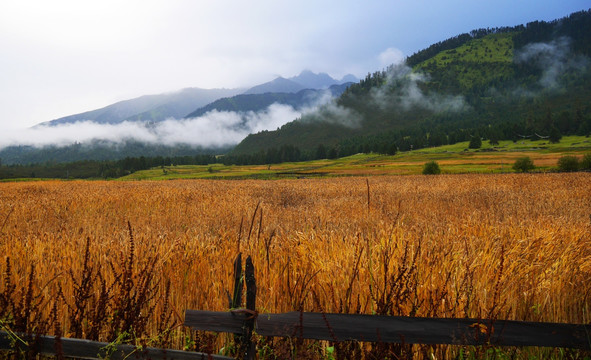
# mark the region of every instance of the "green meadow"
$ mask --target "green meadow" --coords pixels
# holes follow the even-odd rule
[[[533,171],[543,172],[557,170],[557,160],[564,155],[573,155],[581,157],[585,154],[591,152],[591,138],[579,136],[563,137],[559,143],[553,144],[546,140],[500,141],[498,145],[492,146],[486,140],[480,149],[468,149],[468,142],[399,153],[393,156],[376,154],[358,154],[342,158],[264,165],[247,165],[243,166],[218,164],[202,165],[188,165],[159,167],[133,173],[119,179],[124,180],[212,179],[261,179],[302,178],[336,176],[406,175],[421,174],[424,163],[435,160],[440,165],[442,174],[477,173],[494,173],[513,172],[512,165],[518,157],[529,156],[536,167]]]

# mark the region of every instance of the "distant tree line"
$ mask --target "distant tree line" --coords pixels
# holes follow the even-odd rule
[[[160,166],[187,165],[204,165],[216,163],[216,157],[213,155],[196,155],[192,156],[162,157],[163,156],[150,157],[127,157],[121,160],[103,161],[89,160],[64,163],[46,162],[46,163],[23,165],[1,165],[0,159],[0,179],[31,178],[85,179],[99,179],[116,178],[130,174],[134,172]]]
[[[99,140],[94,140],[88,143],[75,143],[64,146],[53,145],[40,147],[30,146],[10,146],[0,150],[0,156],[5,164],[35,164],[58,163],[75,162],[87,160],[104,161],[118,160],[127,157],[139,157],[143,156],[147,158],[168,157],[173,157],[177,158],[205,154],[219,154],[228,151],[230,147],[214,148],[202,148],[184,144],[167,145],[161,144],[146,143],[135,140],[130,140],[119,143],[115,143]]]

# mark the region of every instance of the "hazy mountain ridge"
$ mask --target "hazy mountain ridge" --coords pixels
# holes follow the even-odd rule
[[[342,79],[338,80],[333,78],[326,73],[320,73],[316,74],[309,70],[303,70],[299,75],[289,78],[289,80],[296,82],[300,84],[306,88],[313,89],[326,89],[334,85],[341,85],[345,83],[352,82],[358,82],[359,80],[354,75],[350,74],[345,75]]]
[[[253,87],[244,92],[245,95],[254,94],[277,93],[296,93],[305,89],[326,89],[334,85],[341,85],[345,83],[360,81],[356,77],[350,74],[344,76],[341,80],[337,80],[325,73],[320,73],[316,74],[309,70],[304,70],[299,75],[288,78],[278,77],[273,80]]]
[[[49,121],[39,125],[51,125],[51,126],[82,121],[91,121],[102,124],[115,124],[126,120],[133,121],[161,121],[171,117],[179,118],[191,110],[209,103],[223,97],[232,96],[242,91],[239,89],[213,89],[187,88],[179,91],[167,93],[151,95],[146,95],[136,98],[118,102],[99,109],[72,115]]]
[[[102,124],[115,124],[125,121],[137,121],[158,122],[170,118],[179,119],[219,99],[231,97],[238,94],[295,93],[307,89],[326,89],[333,85],[340,85],[353,79],[358,80],[352,75],[347,75],[340,81],[334,79],[325,73],[315,74],[307,69],[298,75],[287,79],[279,77],[272,81],[255,86],[245,91],[241,89],[215,89],[187,88],[177,91],[159,94],[146,95],[131,99],[120,101],[102,108],[67,116],[39,124],[52,126],[62,124],[73,123],[81,121],[91,121]]]
[[[175,97],[163,104],[149,110],[145,112],[139,113],[125,119],[128,121],[162,121],[168,118],[174,118],[178,119],[183,117],[183,116],[197,107],[202,106],[224,97],[232,96],[241,92],[241,89],[204,89],[190,88],[189,91],[194,93],[189,96],[179,97]],[[186,89],[180,92],[184,92],[188,90]]]
[[[303,90],[305,87],[300,84],[296,82],[282,77],[278,77],[271,81],[253,87],[249,89],[242,94],[247,95],[254,94],[277,93],[294,93]]]
[[[263,110],[273,104],[282,104],[291,106],[296,110],[313,106],[325,96],[336,97],[341,95],[351,83],[346,83],[338,85],[331,85],[327,90],[309,89],[301,90],[295,93],[285,92],[280,92],[257,94],[242,94],[231,97],[219,99],[185,116],[187,118],[199,117],[211,111],[219,111],[242,112],[254,111],[255,112]]]

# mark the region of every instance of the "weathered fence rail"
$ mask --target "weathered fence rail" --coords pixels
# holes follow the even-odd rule
[[[115,344],[80,339],[66,338],[59,338],[42,335],[37,338],[19,334],[19,338],[25,341],[26,344],[15,338],[13,334],[9,334],[0,330],[0,349],[4,349],[14,351],[19,350],[25,352],[31,351],[36,354],[55,355],[60,355],[66,357],[85,359],[103,359],[107,358],[115,360],[132,359],[200,360],[232,360],[233,358],[224,356],[195,352],[155,348],[149,347],[139,348],[131,345]]]
[[[505,346],[534,346],[591,349],[591,326],[579,324],[546,323],[515,321],[494,321],[483,319],[430,318],[411,317],[300,312],[290,312],[277,314],[259,314],[255,322],[255,330],[258,335],[336,341],[334,342],[351,341],[389,343],[422,344],[492,345]],[[197,330],[203,330],[232,333],[241,333],[244,320],[252,315],[242,313],[187,310],[185,314],[185,325]]]

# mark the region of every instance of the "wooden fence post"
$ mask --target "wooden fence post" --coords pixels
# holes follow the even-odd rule
[[[243,282],[242,281],[242,268],[241,253],[239,253],[236,258],[234,262],[234,285],[233,294],[229,305],[230,309],[236,309],[241,307],[242,297]]]
[[[254,273],[254,268],[251,257],[249,255],[246,260],[245,271],[245,280],[247,292],[246,297],[246,310],[248,315],[244,321],[243,326],[243,331],[240,346],[240,354],[243,355],[243,359],[248,360],[254,359],[256,351],[256,346],[252,341],[252,335],[257,315],[256,308],[256,296],[257,290],[256,285],[256,281]]]
[[[242,300],[243,278],[241,254],[239,252],[233,264],[234,268],[234,286],[233,290],[232,297],[229,302],[230,311],[241,307]],[[239,344],[241,340],[240,338],[240,334],[234,334],[233,338],[235,344]]]
[[[254,272],[254,267],[250,256],[246,258],[245,270],[243,274],[242,268],[241,253],[239,253],[234,262],[234,285],[233,294],[229,305],[233,315],[242,313],[246,315],[243,322],[240,332],[234,332],[234,342],[238,345],[237,354],[239,358],[249,360],[254,359],[256,351],[255,345],[252,341],[252,335],[256,319],[256,282]],[[246,283],[246,308],[242,308],[242,291]]]

